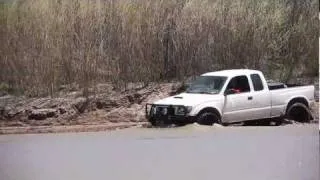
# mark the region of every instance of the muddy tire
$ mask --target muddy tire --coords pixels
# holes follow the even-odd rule
[[[311,113],[309,109],[305,104],[301,103],[295,103],[288,107],[288,108],[286,112],[286,118],[292,120],[300,122],[307,122],[311,120],[312,118],[312,117]]]
[[[205,125],[213,125],[215,123],[220,123],[220,119],[218,115],[216,113],[210,112],[205,112],[201,113],[200,115],[198,115],[196,120],[198,124]]]

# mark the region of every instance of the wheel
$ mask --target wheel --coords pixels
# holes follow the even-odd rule
[[[220,119],[218,115],[216,113],[210,112],[205,112],[201,113],[201,114],[197,116],[197,120],[196,120],[198,124],[205,125],[213,125],[215,123],[220,123]]]
[[[309,109],[305,104],[299,103],[294,103],[287,109],[286,114],[286,118],[300,122],[306,122],[310,120],[311,119],[311,115]]]

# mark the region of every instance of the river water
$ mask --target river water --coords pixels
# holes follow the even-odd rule
[[[154,180],[175,179],[192,180],[196,179],[203,180],[210,180],[214,179],[227,180],[319,180],[319,131],[317,125],[291,125],[276,127],[221,127],[217,126],[211,127],[193,124],[184,127],[155,129],[151,128],[134,128],[109,132],[87,133],[46,134],[28,135],[6,135],[0,136],[0,180],[7,180],[114,180],[119,179],[142,180]]]

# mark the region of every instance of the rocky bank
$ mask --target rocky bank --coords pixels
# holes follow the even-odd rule
[[[98,85],[94,94],[86,98],[82,97],[81,91],[61,91],[58,98],[53,98],[47,97],[43,98],[35,98],[19,97],[8,95],[0,97],[0,133],[31,132],[50,132],[98,130],[121,128],[147,124],[145,117],[145,105],[159,99],[178,93],[182,87],[182,83],[164,83],[158,84],[152,83],[147,85],[139,84],[129,84],[127,90],[121,91],[117,90],[110,84],[102,84]]]

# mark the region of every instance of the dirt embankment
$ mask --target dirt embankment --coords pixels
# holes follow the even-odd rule
[[[180,92],[183,88],[182,83],[163,83],[161,84],[150,84],[146,86],[142,84],[131,84],[127,90],[123,91],[118,91],[110,84],[101,84],[97,86],[95,95],[85,98],[81,96],[81,91],[62,90],[59,95],[59,98],[35,98],[17,97],[8,95],[0,97],[0,134],[17,133],[35,133],[58,132],[97,131],[131,127],[136,126],[147,125],[148,123],[145,117],[145,107],[146,103],[151,103],[157,100]],[[317,102],[312,107],[313,115],[315,120],[312,122],[317,122],[319,118],[319,103]],[[318,94],[318,85],[316,82],[316,97]]]
[[[9,133],[28,133],[51,132],[95,131],[129,127],[134,126],[147,124],[145,117],[145,105],[154,101],[179,92],[182,85],[181,83],[164,83],[160,84],[151,84],[144,86],[141,84],[131,84],[127,91],[118,91],[110,84],[101,84],[97,86],[96,93],[87,98],[81,97],[81,91],[61,92],[58,98],[31,98],[10,96],[10,95],[0,97],[0,134]]]

